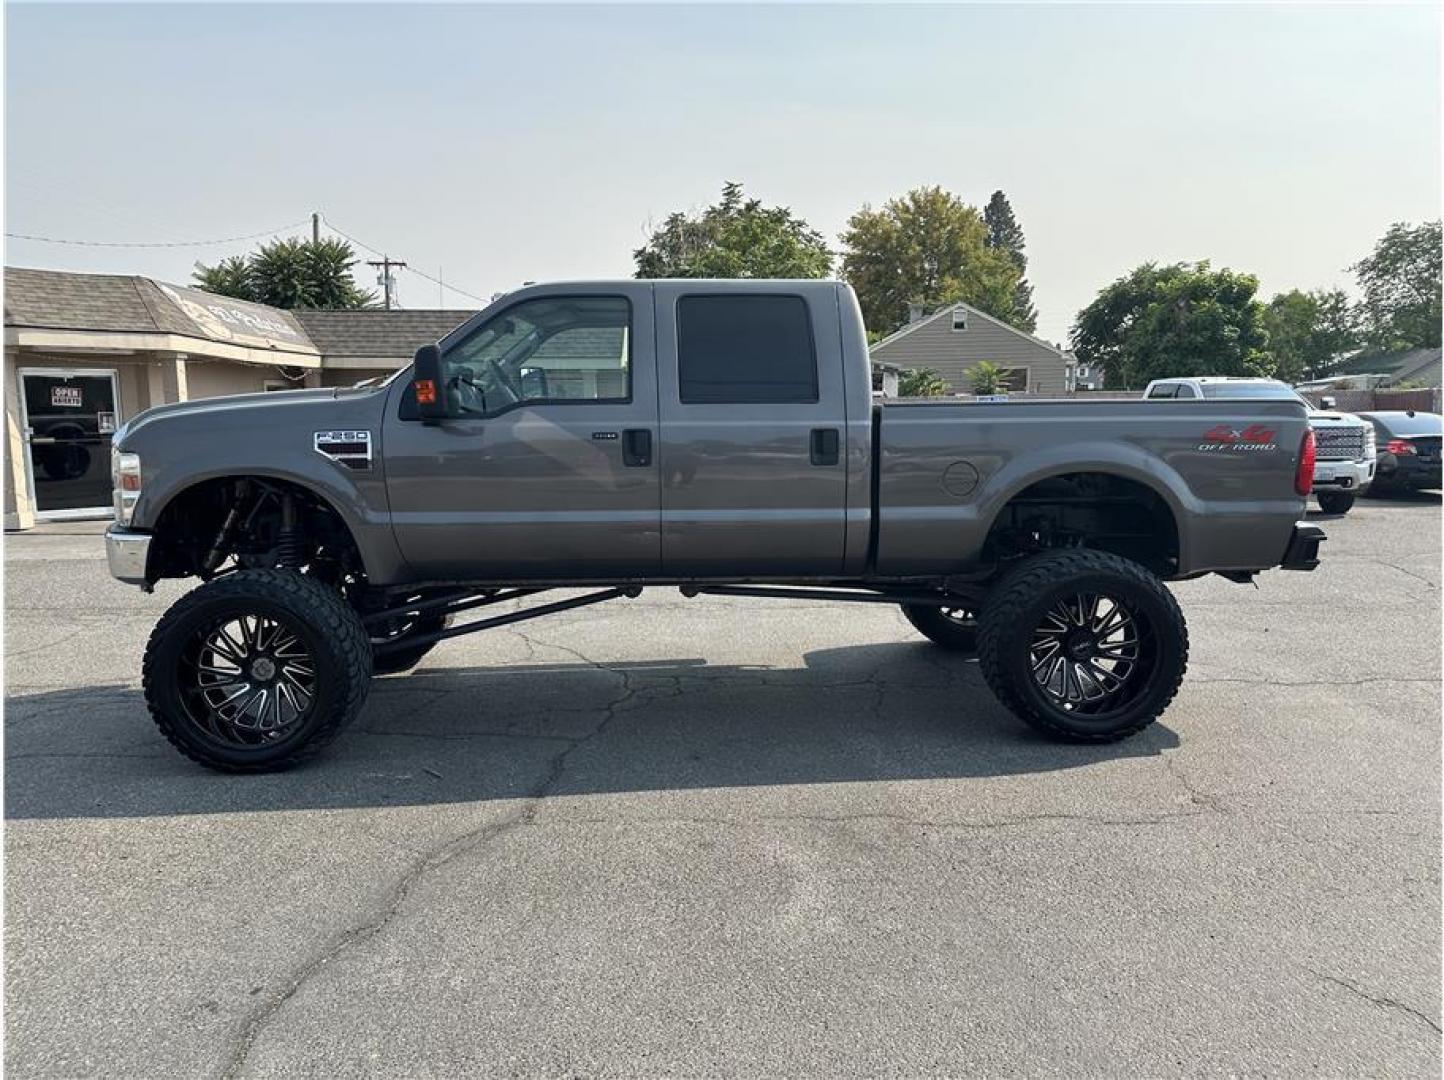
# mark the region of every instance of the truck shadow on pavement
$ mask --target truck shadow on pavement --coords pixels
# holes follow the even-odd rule
[[[55,690],[6,700],[6,817],[10,819],[105,818],[419,805],[623,792],[1004,776],[1055,771],[1121,758],[1153,757],[1180,743],[1162,722],[1124,742],[1101,746],[1069,746],[1040,738],[995,703],[974,663],[925,644],[893,643],[818,650],[807,654],[802,669],[716,665],[697,658],[608,663],[585,661],[468,668],[443,668],[444,653],[409,675],[378,680],[359,719],[322,756],[288,773],[238,777],[212,773],[182,758],[154,729],[138,689],[116,686]]]

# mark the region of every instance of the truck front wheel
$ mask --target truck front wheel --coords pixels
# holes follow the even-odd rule
[[[1326,513],[1344,515],[1351,509],[1355,501],[1355,495],[1351,493],[1319,492],[1317,495],[1321,510]]]
[[[1118,556],[1099,551],[1076,549],[1044,553],[1025,560],[1004,576],[989,594],[979,618],[979,660],[983,676],[1001,703],[1027,723],[1050,736],[1078,742],[1109,742],[1134,734],[1151,724],[1174,698],[1186,668],[1188,647],[1186,622],[1170,590],[1146,568]]]
[[[901,608],[905,617],[919,632],[933,642],[947,649],[972,656],[977,650],[977,621],[975,611],[959,607],[947,608],[905,603]]]
[[[247,569],[224,575],[193,590],[169,609],[150,636],[143,661],[144,692],[150,712],[161,733],[185,755],[208,767],[225,772],[263,772],[289,767],[312,756],[333,740],[364,704],[371,677],[371,646],[360,620],[337,592],[293,570]]]

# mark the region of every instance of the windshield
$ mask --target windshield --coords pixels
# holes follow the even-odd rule
[[[1205,383],[1200,386],[1205,399],[1247,399],[1286,400],[1297,401],[1311,408],[1313,407],[1294,390],[1286,385],[1279,383],[1257,382],[1259,383]]]

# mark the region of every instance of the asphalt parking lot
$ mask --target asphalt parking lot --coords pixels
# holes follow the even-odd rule
[[[441,645],[411,677],[378,680],[359,722],[319,762],[285,775],[238,778],[210,774],[179,757],[150,726],[139,692],[139,657],[151,625],[183,588],[170,582],[149,598],[106,577],[96,524],[55,525],[5,538],[6,1062],[10,1076],[697,1075],[1437,1075],[1440,1068],[1440,503],[1427,496],[1360,503],[1347,518],[1318,518],[1331,536],[1315,574],[1266,573],[1258,590],[1211,579],[1176,586],[1193,633],[1190,677],[1164,720],[1125,744],[1089,749],[1043,742],[994,704],[974,666],[926,644],[892,608],[685,598],[670,589]]]

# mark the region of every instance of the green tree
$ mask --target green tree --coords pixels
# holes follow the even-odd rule
[[[904,398],[922,398],[946,396],[949,392],[949,385],[937,372],[931,369],[924,368],[903,371],[899,378],[898,387],[898,396]]]
[[[1207,261],[1169,265],[1145,264],[1104,288],[1096,299],[1079,313],[1072,329],[1073,348],[1080,361],[1104,368],[1110,386],[1138,387],[1153,379],[1191,375],[1271,376],[1276,362],[1269,349],[1262,304],[1255,298],[1258,280],[1251,275],[1212,269]]]
[[[216,294],[246,300],[253,299],[254,288],[250,273],[250,260],[244,256],[231,256],[210,267],[197,264],[193,277],[200,288]]]
[[[328,238],[317,241],[288,238],[265,243],[248,256],[232,256],[212,266],[197,264],[193,277],[199,288],[219,294],[285,309],[350,309],[374,306],[376,294],[361,290],[351,273],[358,260],[348,242]]]
[[[1024,234],[1004,193],[1000,190],[993,193],[984,210],[983,216],[988,229],[988,247],[1005,251],[1012,257],[1021,277],[1014,288],[1012,312],[1008,320],[1011,325],[1030,333],[1036,330],[1037,316],[1032,287],[1025,277],[1027,264]]]
[[[1347,356],[1359,347],[1356,314],[1346,294],[1337,290],[1293,291],[1276,295],[1264,311],[1264,323],[1276,364],[1274,374],[1285,381],[1296,382],[1306,378],[1319,378],[1328,374]]]
[[[969,383],[973,393],[980,395],[999,394],[1006,390],[1004,368],[990,361],[980,361],[967,372]]]
[[[988,247],[988,228],[978,211],[939,187],[915,189],[875,210],[866,205],[852,216],[843,235],[842,275],[856,291],[866,324],[873,330],[893,331],[906,322],[909,302],[920,302],[934,307],[960,300],[1005,321],[1013,314],[1014,294],[1021,274],[1007,251]]]
[[[729,182],[724,185],[721,200],[693,217],[677,211],[669,215],[644,246],[633,252],[637,278],[823,278],[831,272],[832,257],[823,237],[785,207],[765,207],[759,199],[745,197],[741,183]]]
[[[1364,296],[1361,312],[1367,345],[1382,352],[1441,345],[1441,222],[1437,220],[1416,226],[1396,222],[1376,244],[1373,253],[1352,266]]]

